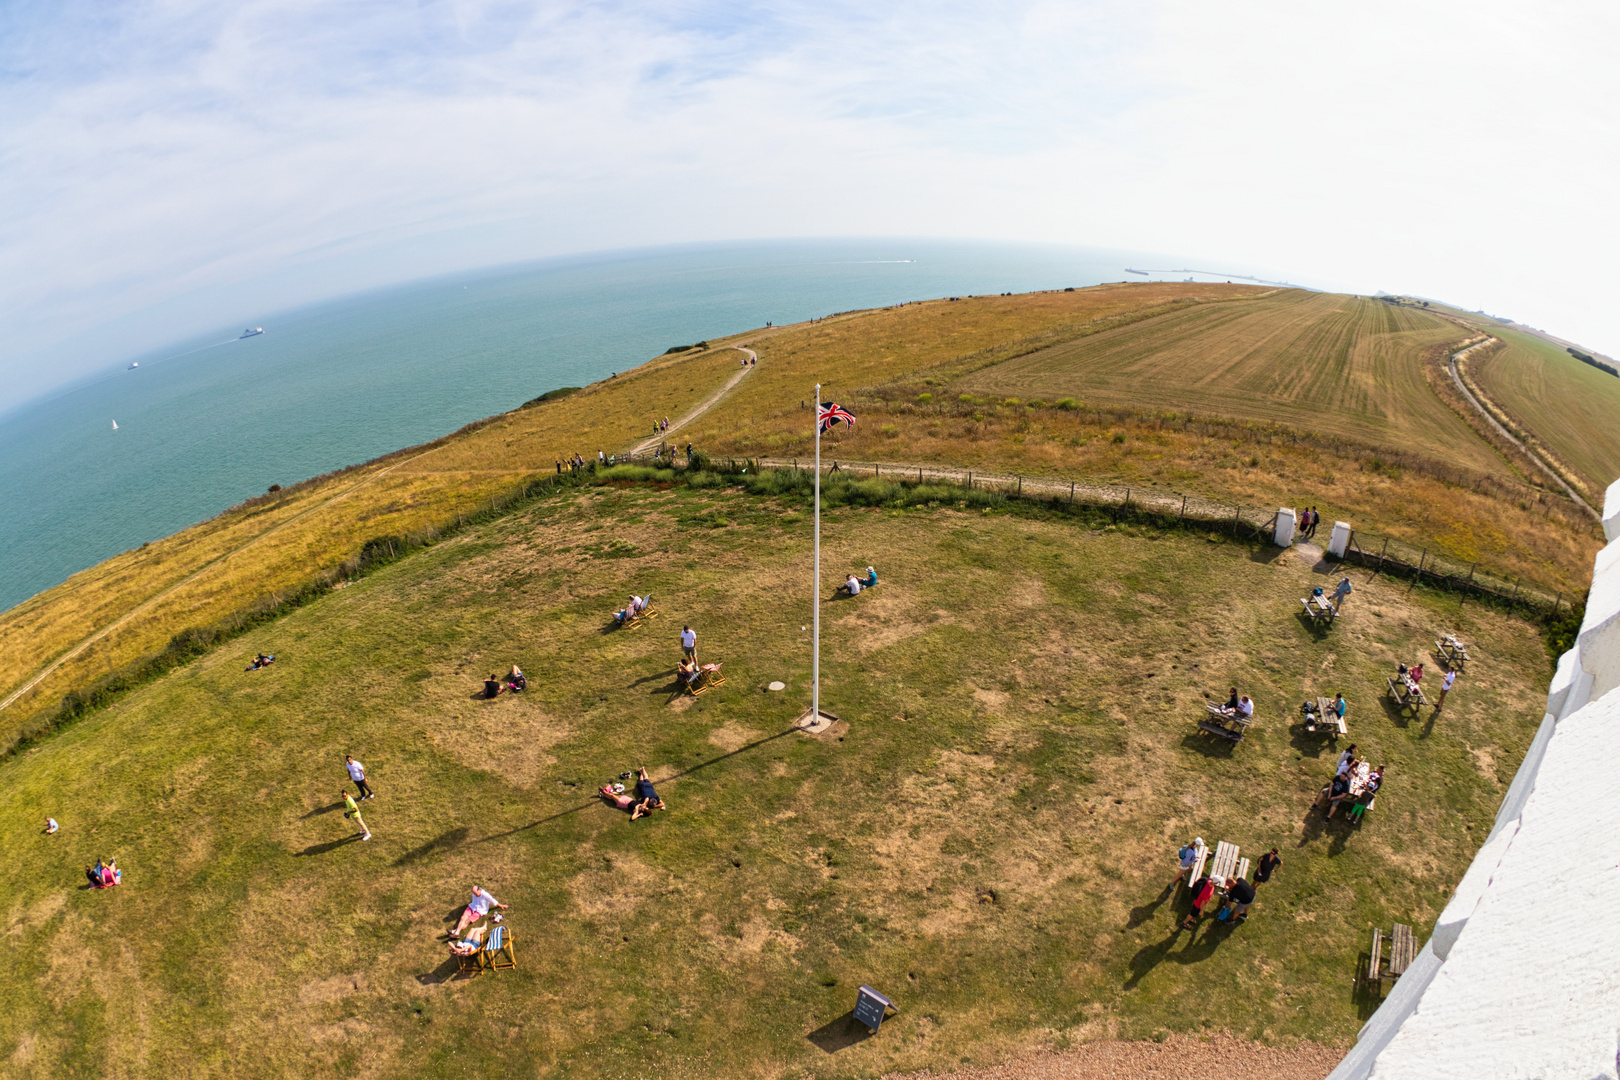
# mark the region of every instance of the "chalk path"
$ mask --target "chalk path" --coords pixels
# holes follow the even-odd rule
[[[642,440],[631,447],[628,453],[635,455],[648,453],[675,432],[698,418],[720,401],[753,370],[757,363],[758,355],[753,349],[739,345],[725,346],[745,353],[749,361],[747,365],[740,365],[740,369],[725,383],[684,416],[672,423],[669,429]]]

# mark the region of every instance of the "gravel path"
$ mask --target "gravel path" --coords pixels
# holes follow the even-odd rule
[[[1207,1037],[1176,1035],[1161,1043],[1145,1041],[1105,1041],[1088,1043],[1069,1050],[1041,1052],[994,1065],[964,1067],[944,1073],[927,1072],[888,1075],[882,1080],[1212,1080],[1321,1080],[1341,1061],[1345,1051],[1304,1042],[1290,1047],[1270,1047],[1224,1035]]]

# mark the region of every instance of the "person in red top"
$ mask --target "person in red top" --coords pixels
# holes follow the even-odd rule
[[[1213,898],[1218,885],[1218,880],[1206,875],[1198,880],[1192,887],[1192,895],[1193,901],[1191,909],[1181,924],[1181,929],[1191,930],[1195,928],[1204,908]]]

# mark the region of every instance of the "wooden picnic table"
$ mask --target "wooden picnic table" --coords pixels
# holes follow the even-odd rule
[[[1331,624],[1337,613],[1331,603],[1331,598],[1324,594],[1320,595],[1313,594],[1301,600],[1305,615],[1313,622],[1324,621]]]
[[[1330,736],[1336,741],[1339,736],[1348,734],[1346,721],[1332,710],[1334,698],[1318,696],[1315,700],[1316,709],[1314,713],[1306,712],[1306,730],[1312,732],[1321,729],[1327,730]]]
[[[1206,715],[1198,721],[1198,726],[1205,734],[1221,736],[1235,743],[1242,739],[1253,719],[1234,713],[1227,713],[1222,707],[1211,702],[1205,701]]]
[[[1435,641],[1436,653],[1448,670],[1463,671],[1469,658],[1466,643],[1451,634],[1447,634],[1441,639]]]
[[[1386,938],[1380,928],[1373,929],[1367,977],[1368,985],[1375,984],[1381,989],[1383,980],[1397,980],[1414,962],[1418,948],[1411,927],[1404,924],[1394,923],[1392,934]],[[1388,962],[1386,967],[1384,953],[1387,944],[1388,950]]]
[[[1420,684],[1412,680],[1409,675],[1405,673],[1385,678],[1389,695],[1403,709],[1410,707],[1415,710],[1429,703],[1423,693]]]
[[[1210,876],[1224,881],[1235,875],[1239,852],[1237,845],[1221,840],[1217,844],[1214,860],[1211,867]]]

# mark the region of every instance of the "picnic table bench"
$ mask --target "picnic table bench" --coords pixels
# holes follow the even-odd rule
[[[1210,870],[1211,877],[1225,879],[1234,875],[1239,852],[1237,845],[1224,841],[1219,841],[1216,848],[1214,860]]]
[[[1218,735],[1235,743],[1241,739],[1253,720],[1237,714],[1228,714],[1222,707],[1211,702],[1205,701],[1206,716],[1198,721],[1198,726],[1206,735]]]
[[[1337,613],[1331,603],[1330,597],[1320,594],[1313,594],[1301,600],[1305,616],[1313,622],[1326,622],[1331,624]]]
[[[1429,704],[1421,689],[1420,684],[1412,681],[1408,675],[1403,674],[1385,678],[1389,696],[1403,709],[1410,707],[1415,710]]]
[[[1189,888],[1201,877],[1210,853],[1207,845],[1199,844],[1196,847],[1196,856],[1189,873],[1186,878],[1186,883]]]
[[[1451,634],[1447,634],[1441,639],[1437,639],[1435,643],[1437,655],[1448,669],[1458,671],[1463,671],[1469,658],[1466,643]]]
[[[1320,696],[1315,698],[1315,711],[1305,710],[1305,722],[1306,730],[1313,733],[1319,729],[1326,730],[1335,742],[1340,735],[1349,735],[1345,719],[1332,710],[1334,699]]]
[[[1417,949],[1416,940],[1409,925],[1394,923],[1391,935],[1386,938],[1380,928],[1373,929],[1370,957],[1367,973],[1367,982],[1381,987],[1384,979],[1397,980],[1415,960]],[[1386,944],[1388,948],[1387,967],[1383,953]]]

